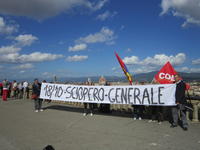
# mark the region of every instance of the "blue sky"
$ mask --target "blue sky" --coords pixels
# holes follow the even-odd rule
[[[29,0],[28,2],[24,0],[7,0],[5,1],[0,1],[0,74],[1,78],[16,79],[41,77],[43,78],[64,77],[96,76],[107,75],[123,76],[123,73],[115,57],[114,52],[116,51],[126,64],[131,74],[144,73],[158,70],[169,60],[177,71],[186,72],[200,72],[200,55],[199,51],[200,47],[200,0],[154,0],[150,1],[142,0],[78,0]]]

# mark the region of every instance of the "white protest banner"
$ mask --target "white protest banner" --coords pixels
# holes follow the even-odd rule
[[[148,105],[152,105],[169,106],[176,105],[175,102],[175,96],[176,84],[164,84],[144,85],[140,85],[118,86],[92,86],[76,85],[60,84],[42,83],[40,98],[44,99],[48,99],[62,101],[79,102],[96,103],[119,104]]]

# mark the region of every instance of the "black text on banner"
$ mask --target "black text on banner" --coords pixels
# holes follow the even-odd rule
[[[174,84],[167,84],[145,85],[123,86],[83,86],[75,85],[59,84],[43,83],[41,89],[40,98],[47,99],[63,101],[78,102],[96,103],[119,104],[143,105],[161,105],[170,106],[175,105],[175,93],[176,85]]]

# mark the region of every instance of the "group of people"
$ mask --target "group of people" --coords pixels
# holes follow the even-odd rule
[[[185,96],[186,86],[186,85],[178,74],[176,74],[175,77],[176,88],[175,97],[177,106],[171,106],[172,121],[171,128],[174,128],[178,126],[179,114],[180,111],[180,115],[182,123],[182,127],[184,131],[187,131],[188,129],[188,125],[186,115],[186,106],[185,108],[187,101]],[[161,124],[164,119],[163,112],[163,106],[149,106],[148,109],[149,107],[151,117],[149,121],[150,122],[158,122],[158,124]],[[145,107],[146,106],[138,105],[132,105],[133,107],[133,119],[136,120],[142,120],[143,114]],[[92,117],[93,115],[94,104],[90,103],[84,103],[84,111],[83,115],[86,116],[88,112],[87,106],[89,106],[89,112]],[[92,83],[88,82],[86,82],[86,85],[92,85]],[[100,107],[104,106],[104,104],[101,104]],[[105,104],[105,105],[109,105],[110,104]]]
[[[179,111],[181,116],[182,126],[183,130],[188,130],[188,125],[186,117],[186,108],[185,106],[187,102],[185,95],[186,85],[181,79],[179,75],[175,75],[175,83],[177,84],[176,89],[175,95],[176,103],[177,105],[171,107],[172,116],[173,120],[171,125],[172,129],[178,126],[179,115]],[[21,85],[15,81],[11,84],[6,80],[5,79],[2,83],[3,91],[3,96],[2,96],[4,101],[6,100],[10,86],[13,92],[13,96],[16,97],[16,93],[14,89],[18,89],[19,92],[22,89],[23,92],[27,92],[26,91],[28,87],[28,83],[26,82],[21,83]],[[42,106],[42,102],[43,100],[39,98],[40,94],[41,87],[41,83],[36,79],[35,79],[33,84],[32,85],[32,99],[34,100],[34,104],[35,112],[43,111]],[[149,122],[153,122],[157,119],[160,125],[163,120],[162,106],[150,106],[151,110],[151,120],[149,120]],[[142,120],[143,114],[144,106],[137,105],[133,105],[133,119],[135,120],[137,119]],[[92,117],[94,113],[94,108],[95,104],[91,103],[84,103],[84,110],[83,115],[85,116],[89,113]],[[87,81],[84,85],[92,86],[94,83]],[[45,80],[42,82],[46,82]],[[104,104],[100,105],[103,106],[103,105]]]
[[[178,105],[171,107],[172,121],[171,128],[174,128],[178,126],[179,115],[179,111],[180,113],[182,125],[183,130],[187,131],[188,129],[188,125],[186,115],[186,107],[185,107],[187,102],[185,94],[186,89],[186,85],[183,80],[182,81],[180,77],[177,73],[175,76],[176,89],[175,96],[176,101],[174,102]],[[150,118],[149,122],[156,122],[156,119],[160,125],[163,120],[163,107],[161,106],[150,106],[151,114],[151,120]],[[141,120],[143,115],[144,107],[144,106],[137,105],[133,105],[133,119],[136,120],[136,119]]]
[[[29,83],[26,81],[20,82],[16,82],[16,80],[15,80],[12,82],[10,82],[6,79],[4,79],[0,84],[0,93],[2,97],[3,102],[4,101],[7,101],[7,98],[22,99],[22,98],[24,99],[29,98]]]

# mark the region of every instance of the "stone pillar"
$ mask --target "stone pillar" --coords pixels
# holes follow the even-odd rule
[[[199,122],[198,117],[198,103],[200,102],[196,101],[192,101],[193,109],[193,117],[192,121],[195,122]]]

